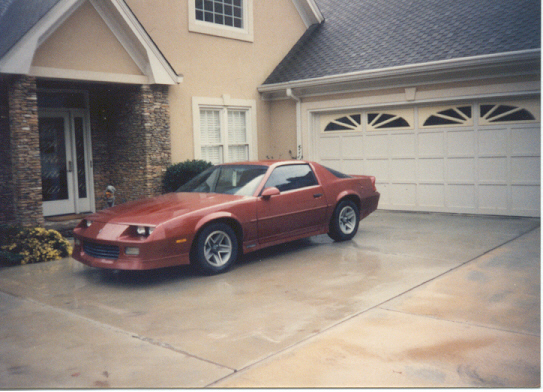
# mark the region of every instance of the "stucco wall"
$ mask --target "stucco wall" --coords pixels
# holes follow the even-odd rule
[[[192,106],[192,97],[219,98],[227,94],[233,99],[255,99],[258,121],[259,157],[264,158],[276,150],[268,148],[269,138],[266,136],[272,126],[270,114],[269,103],[262,101],[256,89],[267,77],[305,31],[305,26],[291,0],[254,1],[254,43],[191,32],[188,27],[188,5],[187,1],[154,0],[152,9],[147,0],[127,0],[128,4],[177,72],[183,75],[183,83],[170,89],[172,148],[172,161],[176,162],[194,157]],[[289,131],[295,135],[295,128]]]

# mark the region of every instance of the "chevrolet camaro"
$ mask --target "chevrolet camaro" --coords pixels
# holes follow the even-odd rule
[[[375,176],[347,175],[314,162],[300,161],[258,161],[217,165],[201,173],[174,192],[151,198],[126,203],[91,214],[81,221],[74,230],[75,245],[72,257],[88,266],[124,270],[144,270],[193,263],[205,274],[214,274],[226,271],[240,255],[266,247],[307,237],[326,233],[336,241],[351,240],[357,232],[359,221],[377,209],[380,195],[375,188]]]

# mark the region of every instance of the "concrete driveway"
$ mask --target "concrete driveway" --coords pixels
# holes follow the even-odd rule
[[[481,217],[377,211],[362,222],[355,240],[337,244],[324,235],[273,248],[247,256],[227,274],[204,278],[186,267],[134,273],[105,271],[88,268],[69,258],[54,262],[0,269],[0,388],[271,387],[536,387],[540,385],[540,219]]]

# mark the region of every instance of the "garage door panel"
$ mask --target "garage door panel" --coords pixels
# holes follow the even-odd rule
[[[337,170],[341,172],[343,170],[342,167],[342,161],[338,159],[321,159],[320,162],[323,165],[332,169],[333,169]]]
[[[501,185],[481,185],[478,190],[479,192],[479,208],[483,210],[488,213],[503,213],[507,211],[507,186]]]
[[[446,188],[446,203],[448,207],[460,208],[464,211],[475,210],[476,206],[475,199],[475,185],[448,185]]]
[[[438,133],[422,133],[418,135],[418,157],[439,157],[443,156],[444,150],[445,137],[443,131]]]
[[[445,207],[445,186],[441,184],[421,184],[418,188],[418,194],[419,206],[425,208],[437,208],[439,209]]]
[[[511,171],[512,179],[513,183],[537,183],[540,178],[540,157],[513,157],[511,160]]]
[[[486,130],[478,132],[478,143],[479,155],[497,155],[504,156],[507,154],[508,136],[508,129],[502,129],[500,130]]]
[[[498,157],[500,158],[480,158],[478,162],[478,178],[480,182],[484,182],[501,183],[506,184],[508,175],[507,158]]]
[[[391,154],[392,157],[415,157],[415,144],[416,138],[414,134],[395,134],[390,136]]]
[[[533,216],[533,212],[539,211],[541,198],[539,186],[512,186],[512,208],[516,215],[527,216]]]
[[[416,173],[416,159],[393,159],[391,163],[391,173],[392,181],[399,182],[417,182]]]
[[[368,159],[366,162],[366,173],[371,173],[371,175],[376,177],[379,181],[386,182],[390,181],[389,174],[389,159]]]
[[[390,187],[390,195],[389,195],[392,206],[412,207],[416,206],[417,193],[416,184],[396,184],[392,183]]]
[[[358,158],[363,156],[364,150],[364,142],[362,137],[358,136],[343,136],[342,138],[341,145],[342,157],[347,159],[354,158]]]
[[[327,159],[334,158],[339,159],[341,156],[341,151],[340,146],[341,141],[339,137],[322,137],[319,141],[319,150],[321,159]]]
[[[541,129],[537,127],[531,128],[517,129],[512,129],[511,146],[512,154],[517,155],[540,155],[541,143]]]
[[[447,181],[452,182],[474,182],[475,178],[475,158],[454,158],[447,160]]]
[[[368,135],[365,139],[365,147],[364,152],[366,157],[370,158],[375,157],[388,157],[388,135]]]
[[[419,164],[418,177],[420,181],[425,182],[439,182],[443,183],[445,178],[445,166],[444,159],[439,159],[436,158],[432,159],[419,159]]]
[[[344,173],[351,174],[362,174],[368,172],[365,167],[365,163],[364,160],[360,159],[347,159],[343,161],[343,166],[342,170]]]
[[[452,131],[448,132],[447,137],[447,148],[448,156],[474,156],[475,152],[474,145],[474,133],[472,129],[467,131]]]

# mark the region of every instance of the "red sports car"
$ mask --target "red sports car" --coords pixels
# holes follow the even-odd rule
[[[204,171],[174,192],[157,197],[122,204],[90,215],[74,229],[75,242],[73,258],[91,267],[128,270],[144,270],[193,263],[205,274],[214,274],[226,271],[240,255],[269,246],[315,235],[326,233],[336,241],[353,239],[358,229],[359,221],[376,210],[380,195],[376,190],[374,176],[346,175],[313,162],[299,161],[259,161],[218,165]]]

